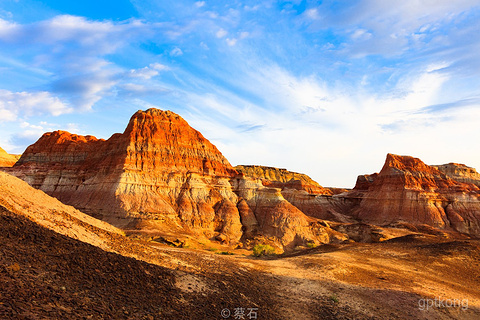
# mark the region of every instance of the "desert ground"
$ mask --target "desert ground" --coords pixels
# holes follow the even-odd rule
[[[455,239],[443,236],[414,233],[379,243],[328,244],[287,254],[256,258],[247,250],[193,243],[191,248],[182,248],[147,240],[154,238],[135,234],[125,236],[110,232],[103,235],[113,253],[57,233],[13,212],[2,206],[0,212],[0,278],[2,285],[0,293],[0,318],[6,319],[243,319],[300,319],[478,319],[480,315],[480,291],[479,286],[480,244],[478,240]],[[445,301],[435,303],[434,298],[448,299],[458,305],[448,306]],[[428,298],[434,304],[427,308]]]

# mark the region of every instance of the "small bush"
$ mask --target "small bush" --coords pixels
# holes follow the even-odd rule
[[[271,255],[275,254],[275,250],[272,246],[268,245],[258,244],[254,246],[253,251],[253,255],[257,257],[259,257],[263,255]]]
[[[234,255],[234,253],[232,252],[223,251],[218,254],[225,255]]]
[[[306,244],[308,248],[315,248],[317,245],[313,242],[309,242]]]
[[[333,293],[330,297],[329,295],[329,300],[333,301],[334,303],[338,303],[339,301],[338,297],[334,294]]]

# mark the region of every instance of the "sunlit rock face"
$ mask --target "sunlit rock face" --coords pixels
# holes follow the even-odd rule
[[[433,166],[443,173],[448,177],[459,182],[470,183],[475,185],[480,186],[480,175],[475,169],[462,164],[452,163],[448,163],[450,164],[438,165]]]
[[[278,239],[280,245],[286,248],[291,248],[308,243],[321,244],[321,243],[338,242],[348,240],[345,235],[331,229],[324,221],[307,215],[291,203],[283,196],[282,189],[269,187],[264,186],[261,180],[253,177],[241,176],[233,181],[234,189],[242,200],[239,204],[240,212],[242,215],[242,222],[250,221],[245,225],[246,229],[246,234],[255,234],[269,238]]]
[[[265,186],[259,180],[237,172],[215,146],[177,114],[156,109],[139,111],[133,115],[124,133],[114,135],[107,140],[96,138],[92,136],[81,136],[62,131],[46,133],[34,144],[29,146],[16,165],[8,171],[65,203],[126,229],[160,230],[166,232],[190,233],[228,243],[235,243],[245,238],[254,238],[258,236],[271,237],[282,247],[290,247],[307,242],[321,243],[330,241],[330,229],[316,224],[317,220],[309,217],[287,201],[276,186]],[[307,183],[306,188],[317,193],[324,191],[312,181]],[[305,188],[305,184],[294,182],[294,190]]]
[[[385,225],[397,222],[405,222],[417,224],[425,224],[439,228],[450,229],[474,235],[480,235],[480,191],[478,186],[468,181],[473,180],[471,171],[466,179],[464,174],[458,182],[456,178],[457,174],[451,164],[442,166],[430,166],[425,164],[419,159],[407,156],[388,154],[385,164],[379,174],[359,176],[355,188],[346,197],[361,199],[358,206],[349,213],[356,219],[372,224]]]
[[[13,155],[7,153],[4,149],[0,148],[0,167],[11,167],[17,162],[18,158],[17,156]]]
[[[224,234],[225,241],[238,241],[242,235],[240,219],[236,206],[237,196],[232,190],[229,179],[237,174],[218,149],[179,116],[169,111],[151,109],[134,113],[123,134],[114,134],[108,141],[90,136],[81,136],[59,131],[44,134],[37,142],[28,148],[11,172],[29,183],[66,203],[120,226],[135,226],[137,222],[145,227],[153,227],[163,224],[175,230],[190,231],[204,235],[209,238]]]
[[[328,220],[343,222],[347,222],[352,221],[341,212],[345,212],[344,198],[336,195],[349,191],[339,189],[325,188],[312,179],[307,175],[277,168],[262,166],[244,166],[235,166],[236,171],[243,173],[246,176],[259,180],[263,186],[277,188],[280,190],[282,197],[302,212],[311,217]]]

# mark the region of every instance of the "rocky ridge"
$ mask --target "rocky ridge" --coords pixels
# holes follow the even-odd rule
[[[92,215],[125,229],[152,230],[174,233],[186,233],[233,244],[247,237],[254,238],[258,236],[270,238],[282,248],[291,247],[308,242],[321,243],[330,241],[329,231],[336,233],[326,226],[322,226],[289,203],[276,188],[264,185],[254,178],[245,177],[234,169],[217,148],[174,112],[150,109],[146,111],[139,111],[133,115],[124,133],[114,135],[107,140],[99,139],[92,136],[81,136],[59,131],[44,134],[36,143],[28,147],[18,162],[8,172],[26,181],[31,185],[64,202]]]
[[[282,196],[290,203],[302,212],[311,217],[327,220],[346,222],[352,221],[342,213],[343,209],[341,202],[336,199],[335,195],[348,191],[347,189],[329,188],[325,188],[316,182],[307,175],[273,167],[241,165],[234,168],[239,172],[250,178],[259,179],[263,186],[272,187],[277,188]]]
[[[402,222],[427,225],[442,229],[451,229],[473,235],[480,235],[480,190],[477,185],[452,179],[453,173],[444,173],[445,168],[451,168],[451,165],[440,166],[444,170],[440,170],[437,166],[428,166],[418,158],[388,154],[384,165],[380,173],[371,175],[359,176],[357,183],[353,191],[347,194],[345,198],[355,199],[360,202],[349,212],[355,219],[365,222],[378,225],[385,225]]]
[[[474,184],[480,187],[480,174],[473,168],[467,166],[463,164],[453,163],[449,163],[442,165],[437,165],[431,166],[436,168],[443,173],[448,177],[459,182],[469,183]]]
[[[65,203],[123,229],[151,232],[161,235],[187,234],[199,239],[215,240],[229,245],[244,244],[250,246],[260,241],[275,244],[281,251],[303,245],[346,241],[350,236],[360,239],[383,239],[372,225],[385,226],[400,224],[423,225],[475,235],[480,235],[479,174],[472,168],[454,163],[430,167],[417,158],[388,154],[385,164],[380,173],[359,176],[353,191],[323,187],[306,175],[276,168],[259,166],[232,166],[217,148],[173,111],[150,110],[135,112],[123,134],[115,134],[107,140],[60,131],[46,133],[34,144],[29,147],[13,167],[3,169]],[[357,236],[360,229],[366,236]]]

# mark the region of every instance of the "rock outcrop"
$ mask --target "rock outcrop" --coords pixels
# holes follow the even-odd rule
[[[435,165],[433,166],[443,173],[448,177],[459,182],[469,183],[474,184],[480,187],[480,174],[473,168],[467,166],[463,164],[451,163],[441,165]]]
[[[223,233],[226,240],[238,241],[242,235],[240,219],[236,207],[236,196],[232,190],[228,179],[237,174],[217,148],[179,116],[169,111],[151,109],[134,113],[123,134],[115,134],[107,140],[99,139],[92,136],[81,136],[59,131],[44,134],[36,143],[28,147],[18,162],[10,171],[33,186],[83,211],[119,226],[126,227],[156,228],[161,226],[165,229],[187,231],[193,230],[210,238]]]
[[[240,176],[232,181],[234,187],[241,200],[238,206],[244,224],[246,238],[251,237],[260,236],[268,238],[278,239],[281,245],[285,248],[291,248],[308,243],[317,244],[333,242],[340,242],[348,239],[345,235],[335,231],[326,223],[322,220],[307,215],[290,202],[284,197],[281,189],[264,186],[261,180],[248,177]]]
[[[308,176],[304,174],[289,171],[282,168],[278,168],[253,165],[239,165],[234,168],[239,172],[242,173],[246,176],[261,180],[262,184],[265,186],[283,189],[292,189],[301,191],[305,191],[310,194],[321,195],[334,195],[331,190],[324,188]]]
[[[292,247],[306,241],[318,243],[330,241],[327,228],[316,226],[316,219],[310,218],[287,201],[275,187],[261,184],[258,180],[238,173],[216,147],[174,112],[150,109],[146,111],[139,111],[133,115],[124,133],[114,135],[107,140],[96,138],[92,136],[81,136],[62,131],[46,133],[34,144],[29,146],[15,166],[6,170],[52,196],[87,213],[125,229],[138,229],[169,233],[189,233],[232,244],[248,237],[265,236],[274,238],[282,247]],[[300,179],[300,183],[285,181],[286,185],[296,188],[307,188],[315,192],[323,192],[321,187],[306,179]]]
[[[16,163],[19,158],[19,157],[15,155],[9,154],[3,149],[0,146],[0,167],[11,167]]]
[[[386,225],[401,222],[417,224],[424,224],[443,229],[451,229],[473,235],[480,235],[480,188],[473,183],[457,181],[450,177],[455,177],[454,170],[446,172],[445,168],[451,168],[451,165],[439,166],[428,166],[419,159],[407,156],[388,154],[385,164],[379,174],[359,176],[355,188],[345,198],[357,199],[360,203],[350,211],[354,218],[367,223],[378,225]],[[471,178],[471,174],[468,179],[462,179],[466,181]]]
[[[343,199],[334,195],[349,191],[344,189],[338,189],[324,188],[307,175],[277,168],[251,165],[250,166],[242,165],[234,167],[237,171],[243,174],[247,177],[259,180],[263,186],[277,188],[281,194],[282,198],[286,200],[306,215],[320,219],[344,222],[351,222],[351,220],[340,212],[344,211]]]

